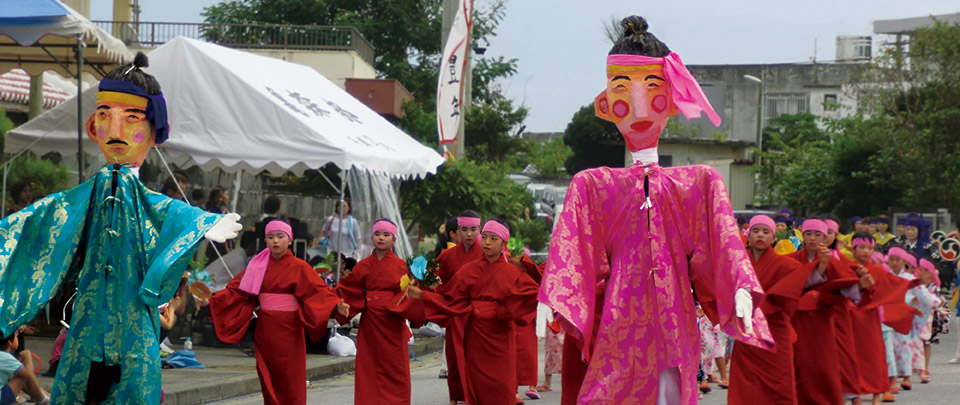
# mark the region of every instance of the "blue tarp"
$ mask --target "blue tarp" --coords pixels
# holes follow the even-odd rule
[[[13,24],[20,25],[27,25],[31,23],[48,22],[52,19],[57,19],[68,14],[68,12],[61,3],[56,0],[0,0],[0,24],[7,25]]]

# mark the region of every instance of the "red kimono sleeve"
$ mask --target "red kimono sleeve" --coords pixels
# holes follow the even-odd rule
[[[472,310],[468,295],[471,285],[462,268],[452,278],[441,293],[422,291],[422,308],[426,320],[436,323],[441,326],[446,327],[454,318],[467,315]]]
[[[521,273],[510,289],[507,296],[503,300],[504,312],[503,317],[512,320],[519,326],[524,326],[535,320],[535,315],[537,304],[537,296],[539,292],[539,286],[527,273]]]
[[[304,326],[313,341],[319,340],[325,333],[329,318],[335,310],[341,299],[304,261],[294,276],[298,278],[293,294],[301,302],[301,314]]]
[[[539,286],[542,280],[543,268],[535,264],[527,255],[523,255],[520,260],[522,266],[522,270]]]
[[[768,329],[766,320],[760,308],[765,298],[765,293],[758,280],[740,238],[741,234],[737,225],[723,179],[716,170],[708,166],[697,166],[697,185],[702,193],[691,193],[681,202],[685,208],[694,207],[680,220],[684,226],[680,229],[692,242],[692,251],[689,255],[690,276],[701,305],[714,324],[719,325],[722,331],[740,342],[773,351],[776,345]],[[747,334],[740,320],[735,314],[735,294],[740,288],[750,293],[753,303],[753,334]]]
[[[239,283],[246,271],[242,271],[229,282],[226,288],[214,294],[210,299],[209,307],[216,334],[221,341],[231,344],[238,344],[243,339],[258,301],[256,296],[251,295],[239,290]]]
[[[337,315],[337,319],[340,323],[344,323],[351,318],[362,312],[365,308],[366,301],[365,288],[366,277],[369,272],[369,261],[361,260],[354,268],[349,277],[344,278],[337,284],[337,291],[342,299],[350,306],[349,314],[347,318]]]
[[[802,295],[804,287],[811,273],[816,270],[816,262],[804,265],[785,257],[777,257],[773,264],[775,268],[776,280],[773,285],[766,289],[767,298],[761,306],[764,313],[771,314],[784,309],[789,316],[796,310],[798,301]]]

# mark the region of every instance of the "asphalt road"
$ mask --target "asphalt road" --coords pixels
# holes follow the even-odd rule
[[[955,321],[950,325],[953,333],[942,336],[940,344],[933,347],[930,365],[932,380],[930,384],[919,384],[919,377],[914,377],[914,389],[897,395],[897,404],[960,404],[960,364],[948,364],[947,361],[952,358],[957,347],[957,337],[960,332],[960,325]],[[445,380],[439,379],[440,358],[438,354],[422,357],[417,361],[411,361],[411,373],[413,394],[412,403],[418,405],[448,405]],[[308,404],[328,403],[352,403],[354,398],[353,385],[353,374],[313,383],[308,386]],[[542,399],[525,401],[531,405],[552,405],[560,403],[560,379],[554,379],[554,391],[542,394]],[[705,395],[699,404],[709,405],[726,404],[726,391],[718,388],[714,383],[712,392]],[[219,402],[220,405],[262,404],[262,398],[258,395]],[[869,405],[870,397],[864,396],[864,403]],[[541,374],[542,372],[542,344],[541,346]]]

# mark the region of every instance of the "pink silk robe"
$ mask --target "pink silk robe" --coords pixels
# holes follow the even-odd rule
[[[765,297],[742,243],[721,175],[706,165],[664,168],[656,164],[626,168],[597,168],[579,172],[572,181],[553,236],[539,300],[558,312],[568,336],[582,342],[582,355],[589,363],[577,400],[581,403],[657,403],[660,372],[677,366],[680,376],[681,404],[695,404],[700,343],[691,284],[696,280],[698,296],[713,303],[721,330],[743,343],[774,350],[775,344],[759,306]],[[734,294],[740,287],[752,292],[754,335],[746,335],[734,311]],[[593,332],[598,282],[606,280],[605,298],[596,336]],[[643,208],[645,176],[649,179],[650,208]]]

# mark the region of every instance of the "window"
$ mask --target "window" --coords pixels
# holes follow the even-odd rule
[[[836,94],[825,94],[823,102],[824,104],[824,111],[836,111],[837,109],[838,98]]]
[[[808,103],[806,94],[772,94],[764,96],[763,121],[763,127],[767,126],[769,119],[778,117],[785,114],[798,114],[808,112]]]

